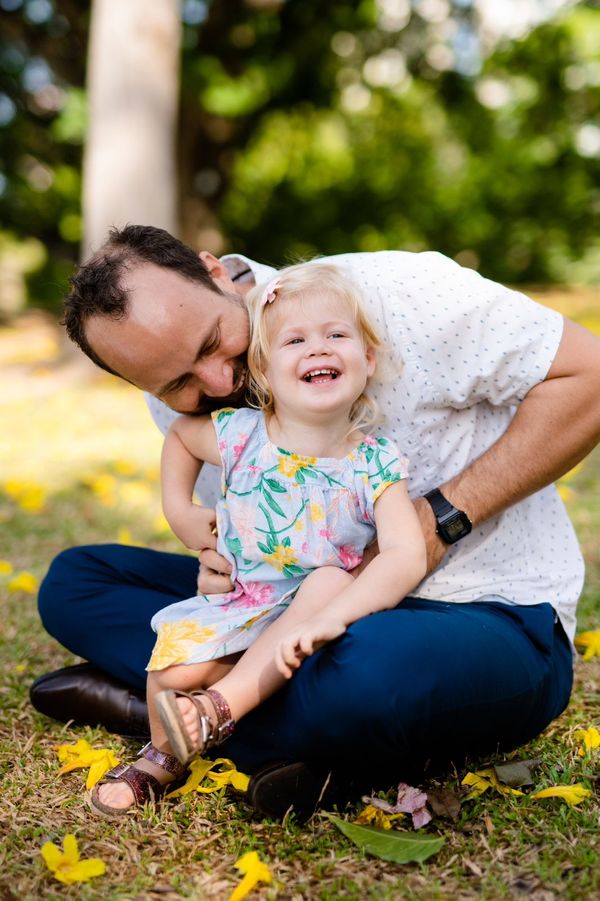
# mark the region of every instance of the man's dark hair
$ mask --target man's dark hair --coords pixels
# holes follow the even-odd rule
[[[121,284],[125,271],[133,265],[146,262],[174,271],[184,278],[200,284],[218,294],[222,293],[211,277],[205,265],[195,252],[165,230],[151,226],[128,225],[121,229],[114,228],[110,230],[108,240],[76,273],[70,280],[70,290],[65,300],[63,323],[70,339],[99,367],[113,374],[118,375],[97,355],[86,338],[85,329],[88,319],[95,316],[103,316],[118,320],[126,318],[129,304],[127,292]]]

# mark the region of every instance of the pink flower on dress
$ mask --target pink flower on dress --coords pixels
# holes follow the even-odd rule
[[[330,528],[326,527],[327,528],[320,529],[319,532],[319,536],[327,540],[331,540],[333,536],[332,530]]]
[[[376,446],[377,442],[375,438],[371,435],[366,435],[364,439],[363,438],[363,443],[370,446]]]
[[[237,461],[241,455],[248,441],[249,436],[246,434],[240,434],[238,437],[238,444],[233,446],[234,460]]]
[[[308,542],[304,541],[302,545],[301,550],[303,554],[308,554],[309,550],[309,547]]]
[[[261,471],[260,467],[253,464],[250,464],[245,468],[253,475],[259,474]]]
[[[220,440],[218,443],[218,448],[221,454],[222,454],[226,451],[227,447],[227,442],[223,441],[225,440]]]
[[[347,545],[342,545],[338,552],[340,561],[345,570],[349,571],[353,569],[361,563],[363,555],[354,547]]]
[[[232,606],[243,608],[250,608],[259,607],[272,602],[274,590],[272,585],[262,582],[246,582],[243,586],[238,583],[235,589],[234,588]]]

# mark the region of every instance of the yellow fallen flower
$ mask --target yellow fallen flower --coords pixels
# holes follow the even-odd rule
[[[56,879],[65,884],[71,884],[79,882],[85,882],[94,877],[105,873],[106,867],[105,862],[98,858],[93,858],[81,860],[75,835],[66,833],[62,850],[53,843],[48,841],[41,847],[41,854],[48,868]]]
[[[574,738],[581,741],[583,743],[583,747],[579,749],[578,754],[582,757],[600,747],[600,734],[595,727],[591,727],[585,730],[576,730],[574,733]]]
[[[44,510],[47,498],[47,491],[41,486],[32,486],[21,494],[17,499],[18,506],[25,512],[35,514],[42,512]]]
[[[137,470],[136,464],[127,459],[121,459],[113,462],[112,467],[114,471],[123,476],[133,476]]]
[[[21,592],[33,594],[37,592],[39,585],[38,579],[34,575],[29,572],[24,571],[17,574],[8,582],[7,587],[10,592]]]
[[[243,879],[233,892],[230,897],[229,901],[241,901],[260,881],[269,885],[272,881],[272,875],[267,865],[260,861],[257,852],[253,851],[246,853],[236,861],[235,866],[243,875]]]
[[[0,575],[8,575],[12,574],[13,570],[13,564],[8,561],[4,560],[0,560]]]
[[[238,790],[243,792],[247,791],[250,777],[238,771],[233,762],[226,758],[218,758],[214,761],[201,758],[197,758],[190,764],[190,775],[183,785],[166,795],[167,798],[185,795],[193,791],[204,793],[212,793],[229,784]],[[201,785],[206,776],[214,783],[205,786]]]
[[[353,821],[354,824],[361,825],[372,825],[381,829],[388,830],[392,828],[392,821],[404,817],[404,813],[387,814],[382,810],[369,803]]]
[[[480,771],[472,772],[468,772],[461,784],[467,786],[472,786],[471,792],[466,796],[465,801],[479,796],[492,787],[501,794],[523,795],[524,793],[501,783],[494,772],[493,768],[488,768]]]
[[[578,650],[583,651],[583,660],[587,661],[591,659],[595,656],[600,657],[600,630],[584,631],[575,637],[574,643]]]
[[[117,534],[117,542],[122,545],[131,546],[137,546],[137,542],[133,538],[130,530],[126,527],[119,527]]]
[[[539,799],[551,797],[557,797],[564,801],[570,806],[575,806],[583,802],[588,797],[594,793],[580,782],[569,786],[563,785],[549,787],[529,796],[531,799]]]
[[[84,739],[80,739],[73,745],[64,744],[57,746],[53,746],[53,750],[57,751],[59,761],[64,764],[58,772],[58,776],[77,769],[90,767],[86,780],[86,789],[92,789],[107,771],[118,765],[119,761],[112,750],[105,748],[95,749]]]

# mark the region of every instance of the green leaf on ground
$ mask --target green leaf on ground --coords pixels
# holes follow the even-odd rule
[[[438,837],[418,835],[393,831],[387,831],[365,826],[350,823],[330,814],[324,815],[348,838],[356,845],[369,853],[382,859],[402,864],[414,862],[423,862],[439,851],[446,839]]]

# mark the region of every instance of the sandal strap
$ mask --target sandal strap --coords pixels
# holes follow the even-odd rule
[[[144,758],[163,769],[167,772],[175,776],[180,775],[185,768],[179,761],[176,756],[161,751],[154,746],[152,742],[148,742],[138,753],[137,756]]]
[[[235,726],[235,721],[232,717],[229,705],[221,693],[214,689],[198,689],[188,693],[175,690],[177,695],[189,698],[195,705],[202,734],[202,743],[200,753],[222,743],[233,733]],[[202,701],[202,696],[207,696],[211,699],[216,715],[217,722],[214,726]]]
[[[141,806],[149,801],[153,802],[161,796],[170,785],[163,785],[151,774],[141,770],[129,764],[120,764],[105,774],[102,782],[109,781],[125,781],[131,788],[137,805]]]
[[[226,740],[233,732],[235,728],[235,723],[229,706],[223,695],[215,689],[206,689],[206,693],[210,698],[214,706],[217,718],[217,731],[218,737],[214,744],[219,744]]]

